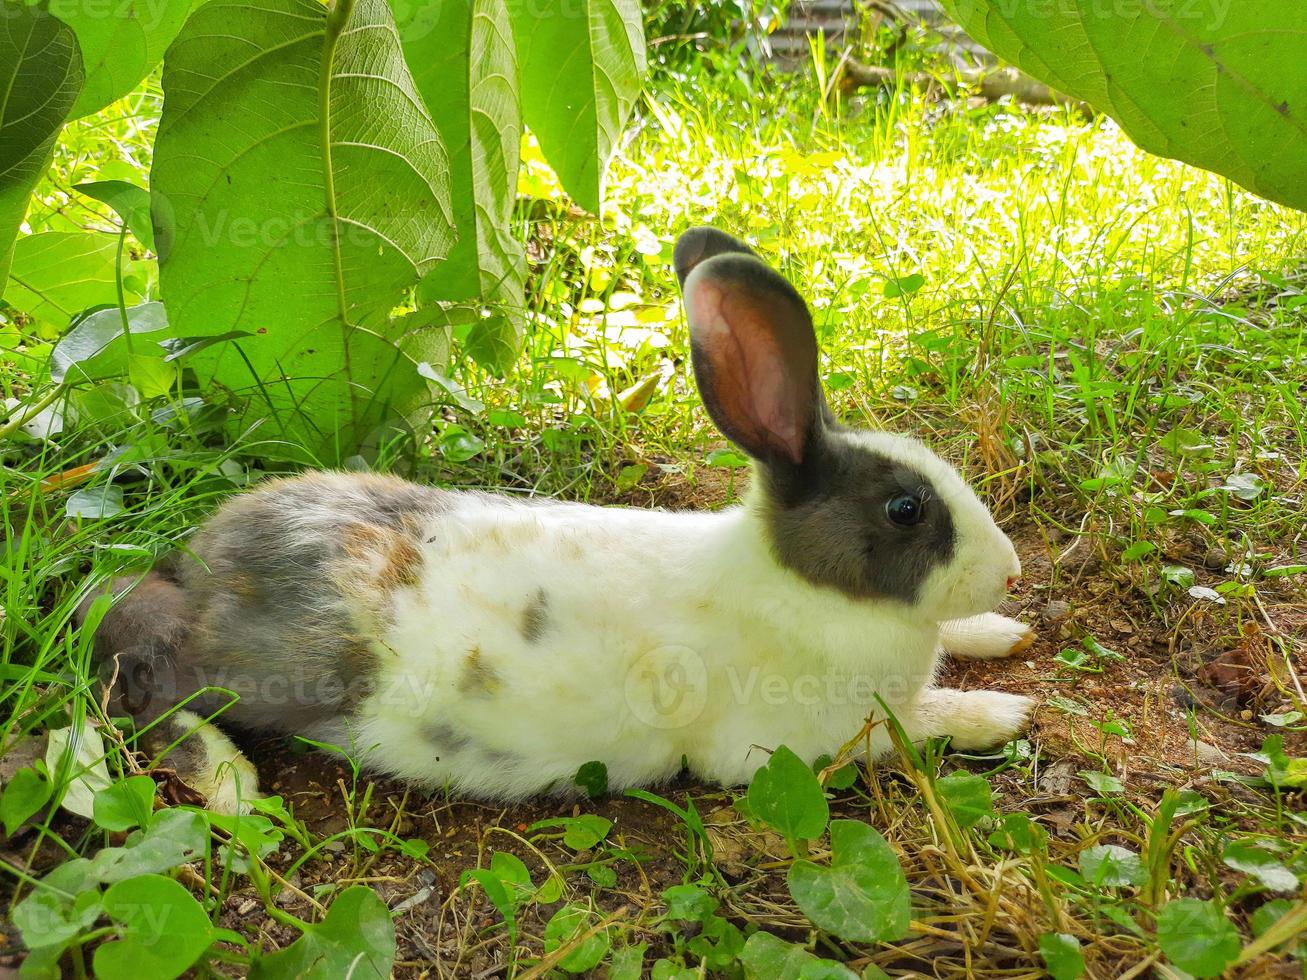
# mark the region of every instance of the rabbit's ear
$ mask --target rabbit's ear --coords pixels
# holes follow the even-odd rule
[[[700,263],[717,255],[726,253],[755,254],[746,244],[730,235],[715,228],[707,226],[696,226],[684,232],[676,242],[673,255],[673,264],[680,286],[684,288],[686,278]]]
[[[818,352],[811,318],[803,300],[787,281],[752,254],[725,253],[700,262],[686,278],[683,289],[686,313],[690,325],[694,371],[702,398],[719,430],[750,455],[764,463],[801,466],[824,428],[823,399],[818,381]]]

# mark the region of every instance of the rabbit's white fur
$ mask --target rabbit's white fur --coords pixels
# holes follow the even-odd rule
[[[493,495],[459,494],[452,508],[432,518],[419,581],[394,593],[392,626],[373,647],[382,666],[377,686],[346,728],[332,724],[307,734],[353,748],[373,769],[483,797],[512,798],[553,789],[568,791],[579,765],[596,758],[606,763],[612,788],[653,783],[676,774],[685,758],[695,775],[726,784],[746,783],[771,749],[783,742],[808,760],[835,750],[881,710],[878,695],[914,738],[951,734],[960,748],[1000,743],[1018,732],[1030,710],[1029,699],[1000,693],[943,691],[931,687],[941,649],[940,621],[977,614],[996,606],[1020,565],[1013,547],[959,475],[920,444],[900,435],[840,431],[929,478],[956,523],[958,547],[949,565],[932,572],[917,603],[853,599],[833,589],[812,585],[774,560],[758,507],[746,506],[713,513],[676,513],[555,503],[523,504]],[[521,624],[531,605],[537,605],[533,636]],[[888,746],[883,725],[873,731],[873,750]]]

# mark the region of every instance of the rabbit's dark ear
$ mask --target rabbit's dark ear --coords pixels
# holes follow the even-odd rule
[[[694,371],[703,401],[718,428],[749,455],[767,464],[800,466],[824,427],[818,372],[818,353],[812,322],[804,301],[787,281],[752,254],[725,253],[700,262],[686,278],[683,289],[686,313],[690,325]]]
[[[692,270],[702,262],[715,256],[726,253],[755,254],[746,244],[730,235],[715,228],[707,226],[696,226],[681,234],[674,248],[673,263],[679,284],[684,288],[686,279]]]

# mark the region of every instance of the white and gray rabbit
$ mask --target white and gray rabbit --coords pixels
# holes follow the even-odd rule
[[[218,709],[222,727],[302,736],[348,749],[375,771],[473,796],[505,799],[568,790],[582,763],[603,761],[612,789],[659,783],[688,765],[694,776],[728,785],[745,783],[779,743],[808,760],[835,751],[888,706],[913,739],[949,735],[962,750],[999,745],[1023,730],[1033,704],[1026,696],[934,686],[942,651],[973,657],[1002,657],[1030,643],[1029,628],[992,612],[1021,570],[1011,543],[955,469],[912,438],[842,426],[833,418],[819,385],[817,344],[809,311],[792,286],[741,243],[712,228],[697,228],[681,237],[674,256],[691,334],[694,371],[704,403],[719,429],[754,460],[755,476],[746,504],[712,513],[624,509],[435,489],[384,476],[323,472],[272,481],[225,503],[189,546],[128,587],[99,625],[95,647],[113,684],[113,709],[148,723],[192,696],[161,728],[169,739]],[[218,808],[234,807],[235,772],[247,797],[254,792],[254,772],[222,733],[206,724],[175,754],[176,764]],[[871,731],[873,750],[889,745],[883,725]]]

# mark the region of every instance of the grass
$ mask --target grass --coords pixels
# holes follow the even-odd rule
[[[781,829],[756,816],[741,793],[679,783],[645,799],[605,799],[573,809],[544,801],[503,809],[416,795],[278,742],[255,751],[290,810],[270,810],[254,839],[209,827],[226,851],[180,877],[218,925],[237,932],[203,970],[242,972],[254,947],[284,947],[344,884],[368,884],[396,910],[401,974],[534,976],[585,964],[596,949],[615,971],[644,944],[666,978],[738,970],[735,941],[758,929],[864,971],[982,977],[1037,976],[1074,942],[1093,977],[1178,976],[1176,935],[1236,932],[1228,976],[1299,975],[1286,956],[1307,925],[1299,893],[1307,868],[1303,780],[1304,493],[1307,476],[1307,216],[1268,204],[1215,177],[1138,151],[1107,121],[1004,107],[930,104],[906,91],[821,101],[811,79],[774,84],[706,70],[662,81],[610,173],[601,222],[574,214],[528,145],[519,230],[530,243],[534,327],[516,371],[497,380],[455,356],[448,373],[461,390],[414,439],[378,450],[365,464],[436,482],[628,504],[715,507],[732,500],[747,479],[706,421],[687,373],[687,343],[669,263],[672,241],[688,224],[710,222],[751,239],[812,301],[824,354],[822,371],[835,411],[850,422],[918,434],[965,469],[1017,542],[1028,572],[1013,608],[1041,631],[1027,662],[954,669],[959,683],[1035,691],[1044,702],[1032,736],[985,760],[909,751],[828,783],[834,815],[868,822],[887,837],[913,891],[911,934],[895,944],[850,941],[814,927],[785,882],[794,855]],[[174,547],[217,501],[271,469],[257,435],[229,445],[204,407],[169,394],[144,404],[116,385],[78,394],[83,422],[50,442],[9,432],[0,449],[5,555],[0,634],[0,768],[31,748],[22,737],[98,714],[86,639],[71,627],[72,610],[89,585]],[[68,190],[90,177],[143,176],[159,101],[149,90],[73,127],[28,222],[36,230],[113,224]],[[44,810],[3,847],[10,911],[50,867],[118,839],[56,810]],[[49,342],[5,324],[3,394],[28,404]],[[106,759],[115,779],[132,774],[138,763],[111,740]],[[138,250],[130,267],[145,295],[153,291],[153,263]],[[79,972],[101,932],[90,931],[71,958]],[[802,846],[820,864],[830,853],[820,836]]]

